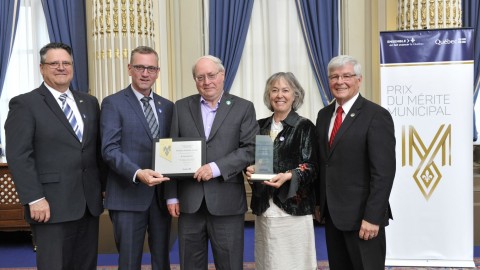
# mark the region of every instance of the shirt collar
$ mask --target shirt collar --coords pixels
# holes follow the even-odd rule
[[[67,93],[67,98],[69,98],[73,99],[73,94],[72,94],[70,89],[69,88],[64,92],[63,93],[59,91],[54,89],[54,88],[50,86],[45,82],[44,83],[45,87],[47,88],[54,97],[56,99],[58,99],[60,96],[61,95],[65,93],[66,95]]]
[[[347,114],[350,110],[353,105],[359,96],[359,92],[349,100],[342,105],[342,108],[345,114]],[[336,102],[335,107],[335,112],[337,109],[340,105]]]

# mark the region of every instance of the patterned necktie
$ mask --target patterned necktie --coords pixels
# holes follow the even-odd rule
[[[150,129],[153,138],[156,138],[158,135],[159,127],[153,111],[151,105],[150,107],[149,101],[152,97],[144,97],[140,99],[143,104],[144,113]]]
[[[335,136],[342,123],[343,108],[340,105],[337,109],[336,114],[337,112],[335,119],[333,128],[331,132],[329,143],[329,146],[331,146],[333,142]]]
[[[67,97],[66,93],[60,95],[59,99],[62,103],[62,109],[68,121],[72,127],[77,137],[81,142],[82,140],[82,131],[79,126],[76,119],[72,109],[66,101]]]

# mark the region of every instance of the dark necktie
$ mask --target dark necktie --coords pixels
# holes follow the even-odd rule
[[[158,124],[151,106],[150,107],[149,101],[152,97],[144,97],[140,99],[143,104],[144,113],[150,129],[153,138],[156,138],[158,135],[158,131],[159,129]]]
[[[71,108],[66,101],[67,97],[66,93],[59,95],[59,99],[62,103],[62,109],[68,121],[72,127],[77,137],[81,142],[82,140],[82,131],[79,126],[76,119],[72,109]]]
[[[329,146],[331,146],[333,142],[335,136],[342,123],[343,108],[340,105],[337,109],[336,114],[337,112],[335,119],[333,128],[331,133],[329,142]]]

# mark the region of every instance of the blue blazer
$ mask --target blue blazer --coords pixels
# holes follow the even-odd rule
[[[144,211],[150,206],[156,187],[150,187],[142,183],[135,184],[132,179],[138,169],[152,168],[152,155],[154,139],[152,136],[141,105],[130,86],[118,92],[105,98],[102,103],[101,110],[101,127],[102,155],[109,168],[105,199],[105,208],[114,210],[133,211]],[[169,137],[170,126],[173,109],[172,102],[154,93],[155,111],[157,115],[159,124],[159,138]],[[163,185],[158,187],[163,198]]]

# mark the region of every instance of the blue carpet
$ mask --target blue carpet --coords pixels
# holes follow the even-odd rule
[[[0,268],[29,267],[35,267],[35,253],[32,248],[31,238],[29,232],[0,232]],[[246,222],[245,229],[244,262],[254,262],[254,225],[250,222]],[[324,226],[315,226],[315,231],[317,258],[318,261],[322,261],[327,260],[327,255],[325,241]],[[98,263],[99,266],[109,266],[116,265],[118,260],[118,254],[99,254]],[[170,255],[171,264],[179,264],[178,247],[178,242],[175,242]],[[150,264],[150,254],[146,252],[143,256],[143,264],[147,265]],[[480,257],[480,246],[476,246],[474,249],[474,255],[476,258]],[[209,255],[209,263],[213,263],[213,259],[211,249]]]

